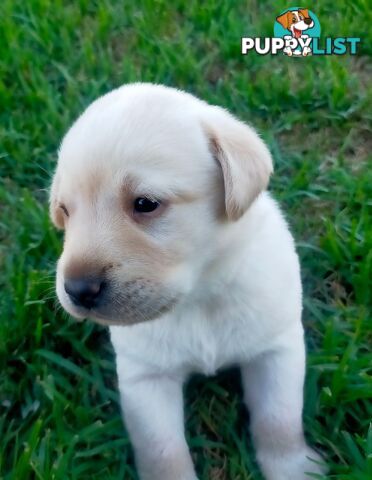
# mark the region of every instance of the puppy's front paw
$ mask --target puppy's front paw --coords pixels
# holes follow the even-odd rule
[[[316,452],[308,447],[301,449],[301,450],[278,454],[267,452],[258,452],[257,457],[258,461],[265,476],[266,480],[311,480],[311,474],[325,475],[328,470],[322,457]]]

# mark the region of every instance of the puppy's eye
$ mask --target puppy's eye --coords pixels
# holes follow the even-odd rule
[[[67,217],[69,217],[69,213],[65,205],[64,204],[60,204],[59,207]]]
[[[150,213],[154,211],[160,206],[160,202],[156,200],[152,200],[148,198],[144,197],[140,197],[135,199],[134,204],[134,211],[140,213]]]

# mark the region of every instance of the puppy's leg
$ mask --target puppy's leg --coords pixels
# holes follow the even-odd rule
[[[150,376],[132,380],[121,380],[119,375],[120,392],[125,422],[134,448],[138,472],[141,480],[197,480],[189,451],[184,435],[183,401],[182,394],[182,383],[164,376]]]
[[[321,457],[306,445],[303,433],[302,420],[303,394],[303,387],[305,368],[305,355],[302,331],[299,330],[289,336],[287,346],[282,346],[275,351],[267,353],[247,364],[242,366],[242,376],[245,398],[251,417],[251,428],[256,449],[257,460],[267,480],[300,480],[311,479],[305,472],[322,473],[323,469],[315,462],[322,462]]]

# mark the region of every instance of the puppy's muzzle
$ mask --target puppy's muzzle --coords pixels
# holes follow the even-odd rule
[[[306,18],[305,17],[304,22],[306,25],[311,25],[312,23],[312,19],[310,18]]]
[[[65,290],[73,304],[79,307],[83,307],[87,309],[90,309],[98,306],[105,286],[103,279],[96,277],[85,277],[80,278],[69,278],[65,279],[64,286]]]

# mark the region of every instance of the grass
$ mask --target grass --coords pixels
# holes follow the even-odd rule
[[[164,83],[191,91],[210,102],[221,104],[256,126],[270,147],[276,162],[276,173],[270,187],[285,209],[295,235],[302,264],[305,296],[304,322],[307,328],[308,370],[306,385],[305,425],[309,440],[327,455],[331,468],[328,479],[365,480],[372,478],[372,436],[371,325],[369,316],[371,303],[371,182],[371,15],[368,0],[326,2],[312,6],[322,25],[322,36],[362,36],[362,45],[357,57],[315,57],[304,59],[239,54],[241,36],[271,36],[275,16],[290,5],[280,0],[274,8],[271,2],[184,1],[123,1],[2,0],[0,7],[0,303],[0,479],[136,479],[132,453],[120,416],[112,350],[105,330],[89,323],[76,324],[58,309],[53,290],[53,267],[61,248],[61,239],[48,220],[47,190],[55,163],[59,141],[74,118],[97,96],[123,83],[140,80]],[[187,435],[201,480],[259,480],[241,402],[237,372],[227,372],[216,378],[195,378],[186,389]]]

